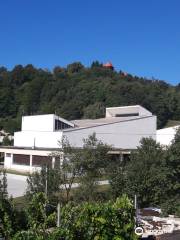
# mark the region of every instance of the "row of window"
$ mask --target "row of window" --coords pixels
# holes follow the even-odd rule
[[[115,114],[115,117],[128,117],[135,116],[139,116],[139,113],[128,113],[126,114]]]
[[[33,155],[32,158],[32,166],[37,167],[45,165],[50,165],[51,167],[52,163],[52,158],[47,156],[41,156]],[[13,164],[20,165],[30,166],[30,155],[13,154]]]
[[[61,122],[61,121],[56,119],[55,122],[55,130],[59,130],[64,129],[72,127],[71,126],[63,122]]]

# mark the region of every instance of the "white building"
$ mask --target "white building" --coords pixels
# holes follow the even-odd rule
[[[174,127],[170,127],[157,130],[157,142],[161,144],[162,145],[167,146],[171,145],[172,141],[173,141],[177,130],[179,126],[172,126]]]
[[[68,121],[53,114],[44,115],[28,116],[22,117],[22,122],[21,131],[14,133],[14,147],[6,147],[0,148],[0,152],[4,152],[4,164],[5,168],[27,171],[32,171],[47,161],[52,163],[53,165],[56,164],[56,158],[48,156],[53,152],[61,148],[60,140],[65,136],[74,147],[81,148],[83,145],[83,139],[96,132],[96,138],[112,146],[115,152],[129,152],[139,146],[140,140],[144,137],[151,137],[156,140],[156,116],[144,108],[138,105],[133,106],[106,108],[106,115],[104,118],[96,119],[87,119]]]

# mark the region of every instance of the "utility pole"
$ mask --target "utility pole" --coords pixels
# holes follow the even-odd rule
[[[134,208],[136,211],[137,207],[137,195],[135,193],[134,200]]]
[[[47,183],[48,185],[47,176],[48,178],[47,173],[47,164],[46,167],[46,171],[45,184],[45,194],[47,198]]]
[[[60,203],[58,203],[57,208],[57,227],[60,227]]]
[[[135,194],[134,198],[134,202],[135,216],[135,222],[137,225],[137,195]]]

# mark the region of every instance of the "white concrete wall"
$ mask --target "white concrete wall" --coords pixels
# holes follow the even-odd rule
[[[54,131],[54,121],[55,115],[53,114],[46,114],[48,115],[44,115],[26,116],[22,117],[22,125],[21,130],[24,131]]]
[[[34,146],[40,148],[59,148],[59,143],[57,142],[61,141],[62,137],[62,132],[45,132],[27,131],[23,131],[21,132],[15,132],[14,137],[14,146],[19,147],[29,147],[33,148]]]
[[[176,131],[179,126],[174,126],[176,127],[171,127],[158,130],[157,131],[157,142],[161,144],[162,145],[168,146],[172,143],[172,139],[173,140],[176,133]]]
[[[146,109],[139,105],[136,105],[132,106],[128,106],[118,107],[114,107],[106,108],[106,117],[115,117],[116,114],[139,114],[139,116],[152,116],[152,113]]]
[[[94,127],[75,130],[70,130],[63,132],[63,135],[67,137],[71,144],[76,147],[82,147],[83,145],[83,138],[86,138],[94,132],[96,133],[96,137],[100,140],[104,141],[103,142],[113,146],[114,148],[131,149],[136,149],[138,145],[139,147],[140,140],[144,137],[152,137],[155,141],[156,139],[156,116],[150,116],[152,117],[148,117],[132,120],[126,121],[112,124],[108,124],[101,126]]]
[[[8,153],[9,154],[10,154],[10,157],[7,157],[7,156],[7,152],[5,152],[4,155],[4,167],[10,169],[12,165],[13,159],[13,154],[11,153]]]
[[[15,149],[11,148],[12,149],[6,148],[8,149],[0,149],[0,152],[4,152],[4,167],[7,169],[11,169],[19,171],[28,172],[39,171],[41,169],[40,167],[23,165],[15,164],[13,162],[13,154],[19,154],[32,156],[33,155],[44,156],[48,156],[52,155],[52,151],[38,150],[19,149]],[[8,157],[7,158],[7,153],[11,155]],[[30,156],[30,164],[32,158]]]
[[[40,171],[41,169],[41,167],[33,167],[25,165],[21,165],[13,164],[9,167],[8,167],[4,165],[5,168],[8,169],[15,170],[21,172],[31,172],[31,173],[36,171]]]

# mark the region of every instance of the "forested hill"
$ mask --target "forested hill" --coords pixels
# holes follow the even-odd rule
[[[107,107],[140,104],[158,116],[158,127],[163,127],[166,123],[168,119],[176,120],[180,120],[180,85],[175,87],[170,85],[163,81],[155,80],[149,80],[128,74],[124,74],[122,71],[118,72],[105,68],[96,61],[88,68],[84,67],[81,63],[77,63],[69,64],[67,68],[55,67],[52,72],[44,69],[38,69],[30,64],[24,67],[20,65],[16,66],[10,71],[3,67],[0,68],[0,127],[8,131],[12,132],[20,127],[21,116],[24,115],[48,113],[55,113],[67,119],[92,118],[98,118],[104,116],[106,106]]]

